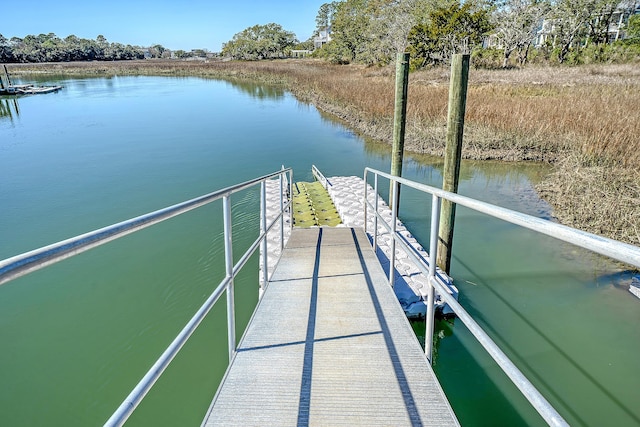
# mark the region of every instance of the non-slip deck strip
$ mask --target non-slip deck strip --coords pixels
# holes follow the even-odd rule
[[[315,226],[335,226],[341,223],[340,217],[326,189],[318,182],[309,183],[305,182],[298,182],[293,185],[293,212],[294,226],[297,227],[307,228]]]
[[[362,229],[324,228],[294,229],[277,267],[240,344],[236,355],[221,385],[203,424],[207,426],[285,426],[330,425],[449,426],[459,424],[370,246]]]

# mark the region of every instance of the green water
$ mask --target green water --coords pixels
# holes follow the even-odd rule
[[[366,141],[279,88],[188,78],[116,77],[62,80],[63,90],[55,94],[0,100],[0,259],[279,169],[282,164],[293,167],[298,180],[310,180],[312,163],[328,175],[361,175],[365,166],[389,170],[388,147]],[[0,426],[58,425],[75,426],[101,425],[114,410],[223,277],[220,203],[215,203],[0,287]],[[453,270],[462,302],[572,425],[639,425],[640,377],[632,364],[640,353],[640,303],[625,290],[614,265],[549,239],[460,208],[458,213]],[[541,420],[493,364],[458,320],[439,323],[435,369],[463,426],[540,425]],[[135,413],[127,425],[199,425],[227,364],[226,315],[223,301],[211,313]],[[536,195],[531,186],[547,172],[543,166],[485,163],[464,163],[460,193],[542,217],[550,217],[549,209]],[[258,234],[258,194],[248,190],[232,198],[236,255],[243,252]],[[421,242],[428,242],[429,199],[403,189],[401,217]],[[239,336],[257,300],[257,259],[235,284]],[[405,160],[404,176],[437,186],[441,184],[439,160],[415,156]]]

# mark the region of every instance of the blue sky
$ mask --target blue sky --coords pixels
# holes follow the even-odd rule
[[[14,4],[16,19],[3,19],[0,24],[0,33],[8,38],[52,32],[62,38],[72,34],[82,38],[94,39],[101,34],[111,42],[144,46],[160,44],[170,49],[185,49],[204,48],[216,52],[221,50],[222,43],[228,41],[237,33],[250,26],[274,22],[281,25],[284,29],[295,33],[300,42],[309,39],[315,28],[315,18],[320,5],[331,0],[301,0],[297,1],[277,0],[228,0],[188,0],[184,1],[150,0],[113,0],[109,1],[81,0],[34,1],[23,0]]]

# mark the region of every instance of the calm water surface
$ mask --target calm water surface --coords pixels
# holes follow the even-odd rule
[[[0,259],[147,212],[287,166],[294,167],[297,180],[311,180],[310,167],[315,164],[328,175],[361,175],[365,166],[389,170],[388,147],[366,141],[278,88],[187,78],[119,77],[63,80],[64,89],[55,94],[0,100]],[[0,287],[0,426],[54,425],[81,426],[102,424],[223,277],[220,204],[214,204],[88,252]],[[632,365],[640,351],[640,302],[627,293],[617,269],[606,261],[547,238],[459,208],[452,270],[463,303],[572,425],[640,425],[640,376]],[[463,426],[542,425],[542,421],[458,321],[441,321],[437,332],[435,369]],[[199,425],[227,365],[225,304],[218,304],[132,417],[128,425]],[[548,206],[538,199],[531,186],[547,171],[542,166],[484,163],[464,163],[460,193],[541,217],[550,218]],[[234,233],[236,253],[243,252],[258,234],[257,194],[249,190],[233,198]],[[401,217],[421,242],[428,242],[429,199],[403,189]],[[236,284],[239,335],[257,302],[256,273],[249,271]],[[436,186],[442,185],[439,160],[415,156],[406,160],[404,176]]]

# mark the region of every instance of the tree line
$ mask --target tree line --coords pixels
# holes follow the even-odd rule
[[[53,33],[36,35],[28,35],[23,38],[15,37],[8,39],[0,33],[0,62],[62,62],[66,61],[117,60],[142,59],[145,55],[143,48],[134,46],[108,42],[104,36],[98,35],[95,40],[80,38],[74,35],[70,35],[64,38],[59,37]]]
[[[301,43],[290,33],[277,24],[258,25],[245,29],[223,45],[223,56],[239,59],[266,59],[288,56],[292,49],[314,49],[313,38],[323,32],[330,32],[330,40],[314,51],[313,55],[338,63],[386,64],[394,60],[396,54],[405,50],[411,52],[412,69],[448,62],[452,54],[458,52],[471,52],[477,64],[507,67],[514,63],[522,65],[532,60],[563,63],[574,63],[594,61],[637,60],[640,56],[640,0],[356,0],[343,0],[321,4],[316,17],[316,30],[311,39]],[[611,27],[618,29],[612,34]]]
[[[561,63],[571,60],[579,61],[579,54],[590,54],[594,60],[603,60],[612,37],[627,45],[633,45],[628,54],[629,59],[640,56],[640,17],[638,0],[398,0],[345,0],[322,4],[316,20],[317,30],[330,27],[332,40],[317,53],[335,62],[385,63],[392,60],[397,52],[407,49],[412,55],[414,68],[448,61],[452,53],[466,51],[480,58],[493,55],[504,66],[510,65],[514,52],[520,66],[530,59],[534,46],[536,55]],[[611,27],[619,29],[614,35]]]
[[[128,60],[150,58],[174,58],[183,59],[195,57],[208,57],[214,55],[205,49],[194,49],[190,51],[180,50],[171,51],[160,44],[156,44],[149,47],[142,47],[110,42],[102,35],[98,35],[95,40],[82,38],[72,35],[62,38],[53,33],[35,35],[28,35],[23,38],[15,37],[8,39],[0,33],[0,62],[15,63],[61,62],[76,61],[103,61]]]

